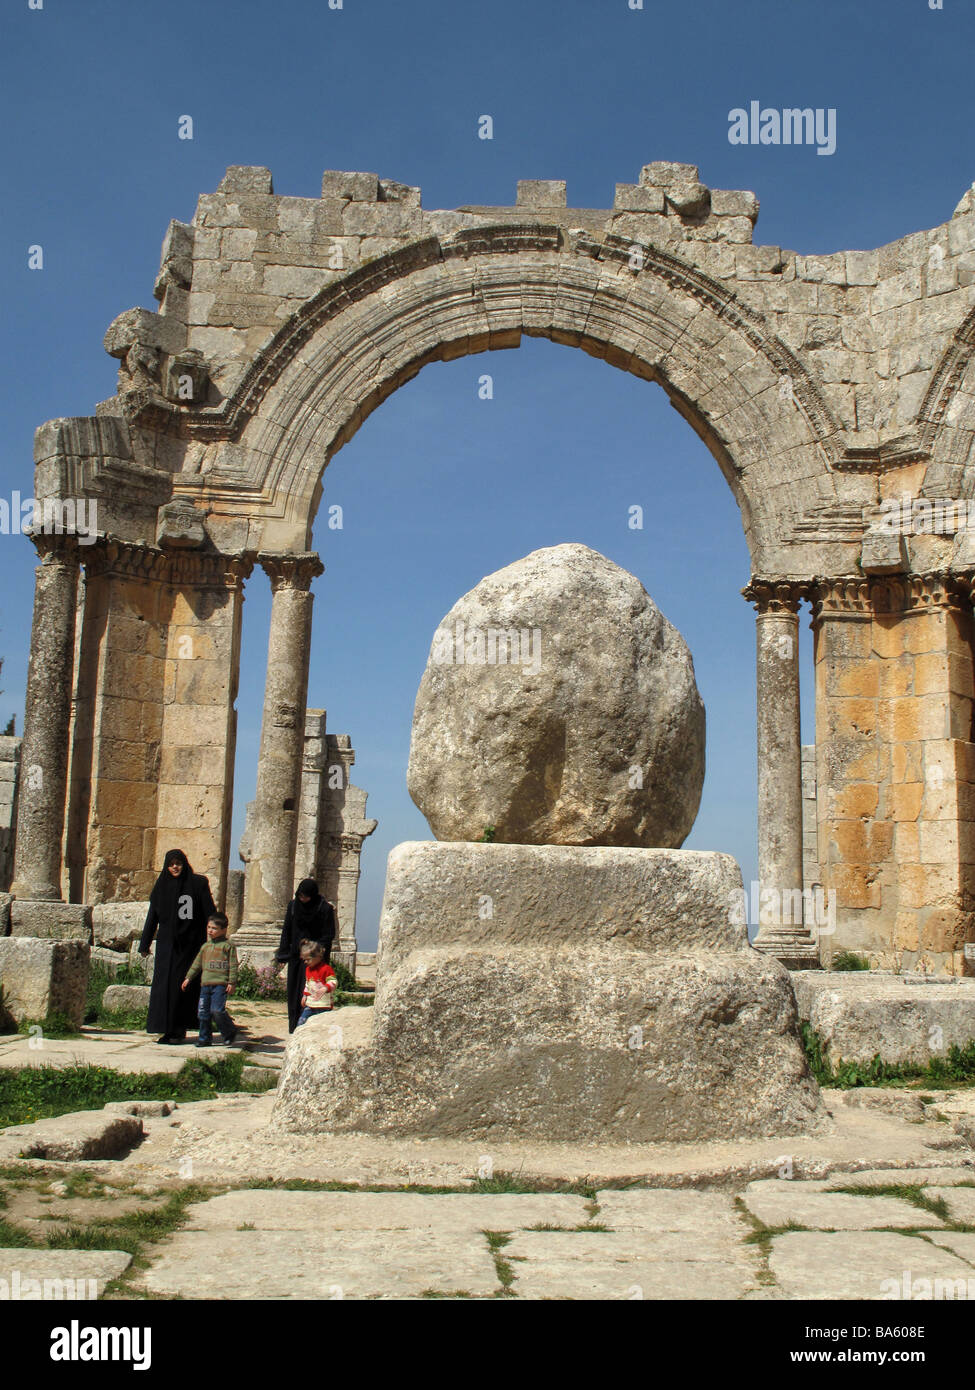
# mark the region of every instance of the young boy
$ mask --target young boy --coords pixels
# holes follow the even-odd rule
[[[295,1027],[300,1026],[311,1018],[320,1016],[321,1012],[333,1010],[332,996],[337,986],[337,974],[326,961],[324,947],[318,941],[305,941],[301,947],[301,957],[305,964],[305,988],[301,998],[302,1010]]]
[[[234,992],[238,971],[236,947],[227,938],[228,919],[223,913],[213,913],[207,921],[207,941],[200,949],[181,985],[184,991],[196,974],[201,973],[201,987],[198,1013],[199,1021],[199,1035],[196,1047],[211,1047],[213,1021],[217,1023],[225,1045],[233,1044],[238,1032],[226,1009],[226,1001]]]

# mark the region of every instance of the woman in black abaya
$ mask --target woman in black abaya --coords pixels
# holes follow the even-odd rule
[[[328,963],[335,934],[335,913],[332,904],[321,897],[316,880],[306,879],[299,882],[295,898],[288,904],[277,957],[278,963],[288,963],[287,986],[289,1032],[294,1032],[301,1010],[301,999],[305,982],[305,968],[300,955],[301,941],[312,940],[321,943]]]
[[[193,872],[184,853],[178,849],[166,852],[163,868],[150,895],[149,908],[139,947],[141,956],[146,957],[158,932],[148,1014],[147,1031],[161,1031],[160,1043],[175,1043],[184,1041],[187,1029],[196,1026],[200,984],[199,977],[183,991],[180,986],[200,947],[206,941],[206,922],[215,910],[208,879]]]

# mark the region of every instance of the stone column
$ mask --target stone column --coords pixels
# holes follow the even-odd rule
[[[37,568],[25,710],[14,868],[11,892],[21,899],[56,901],[61,899],[62,836],[64,831],[79,560],[74,536],[36,533],[32,538],[44,561]]]
[[[803,912],[802,795],[798,640],[798,610],[806,586],[790,581],[753,579],[742,594],[756,606],[757,669],[759,928],[754,947],[775,956],[791,968],[819,967],[818,947],[805,925]]]
[[[255,801],[250,805],[247,830],[248,857],[243,924],[238,936],[238,946],[265,947],[277,944],[277,933],[294,890],[294,874],[303,758],[313,596],[310,592],[311,581],[324,571],[317,553],[297,555],[258,555],[258,560],[269,576],[273,593],[261,741]]]

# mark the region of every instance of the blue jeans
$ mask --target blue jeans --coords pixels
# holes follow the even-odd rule
[[[295,1025],[295,1029],[309,1020],[309,1019],[322,1016],[329,1009],[305,1007],[302,1011]]]
[[[226,985],[204,985],[201,987],[198,1011],[200,1041],[210,1041],[212,1036],[212,1026],[214,1021],[224,1038],[229,1038],[234,1030],[234,1024],[226,1010]]]

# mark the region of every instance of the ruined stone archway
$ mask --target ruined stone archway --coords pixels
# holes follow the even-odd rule
[[[111,324],[105,346],[121,363],[118,395],[89,419],[56,421],[37,432],[37,495],[97,497],[102,535],[91,549],[48,542],[34,624],[60,636],[48,662],[78,684],[69,740],[66,709],[45,707],[42,675],[29,687],[25,758],[43,769],[43,792],[22,798],[16,888],[22,898],[60,896],[65,812],[81,896],[141,897],[151,880],[160,837],[183,825],[190,856],[221,883],[226,861],[242,585],[255,561],[271,574],[274,601],[249,919],[272,923],[290,890],[306,669],[275,652],[275,632],[306,653],[317,557],[307,552],[324,466],[373,408],[430,361],[517,344],[523,333],[577,346],[660,385],[709,446],[742,509],[759,629],[760,874],[785,887],[802,886],[796,635],[800,602],[813,604],[817,662],[818,877],[839,896],[842,944],[930,957],[956,971],[975,928],[969,801],[972,695],[970,594],[975,565],[965,533],[897,534],[881,524],[884,498],[956,490],[968,497],[975,416],[973,345],[975,209],[968,193],[949,222],[878,250],[809,257],[751,242],[759,205],[751,193],[707,189],[691,165],[649,164],[636,184],[618,184],[612,210],[568,209],[562,184],[521,183],[515,207],[423,211],[418,190],[368,174],[326,173],[320,200],[275,196],[267,170],[233,168],[188,225],[171,223],[156,287],[160,313],[131,310]],[[817,952],[801,929],[765,937],[782,958],[811,959]],[[70,656],[78,563],[85,569],[78,663]],[[213,600],[192,602],[202,584]]]

